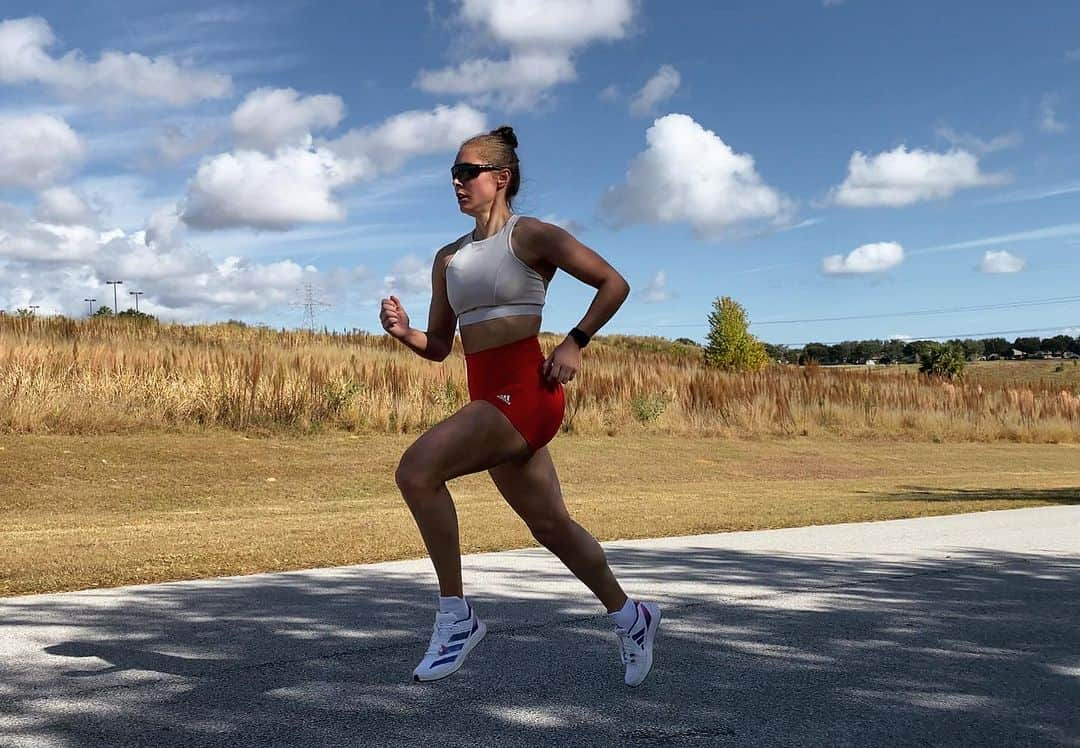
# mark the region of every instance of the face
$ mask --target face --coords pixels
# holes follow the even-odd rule
[[[452,177],[452,182],[460,211],[471,216],[481,215],[489,210],[489,207],[495,200],[500,188],[505,188],[509,180],[509,169],[480,171],[474,178],[460,177]],[[454,163],[491,164],[490,160],[483,155],[476,146],[466,146],[459,151]]]

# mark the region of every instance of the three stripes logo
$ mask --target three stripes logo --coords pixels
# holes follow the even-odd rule
[[[511,394],[500,394],[496,396],[505,403],[509,405],[511,401]]]

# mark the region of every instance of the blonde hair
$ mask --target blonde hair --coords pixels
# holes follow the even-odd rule
[[[503,125],[487,133],[475,136],[465,141],[461,147],[470,146],[477,146],[486,160],[492,164],[508,168],[512,174],[506,190],[506,199],[508,207],[512,208],[512,200],[517,194],[520,187],[520,169],[516,149],[518,145],[518,140],[511,126]]]

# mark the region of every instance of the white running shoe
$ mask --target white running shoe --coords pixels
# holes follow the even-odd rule
[[[462,666],[469,652],[486,634],[486,626],[476,615],[470,603],[468,617],[456,621],[455,614],[437,612],[432,634],[427,651],[413,673],[414,681],[433,681],[449,676]]]
[[[658,604],[637,602],[635,605],[637,613],[636,619],[629,629],[615,628],[619,638],[621,659],[625,667],[625,683],[630,686],[639,686],[649,673],[653,663],[653,645],[661,619],[661,612]]]

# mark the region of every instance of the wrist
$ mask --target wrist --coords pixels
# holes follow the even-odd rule
[[[589,335],[576,326],[568,333],[567,338],[573,340],[579,348],[583,348],[587,346],[591,338]]]

